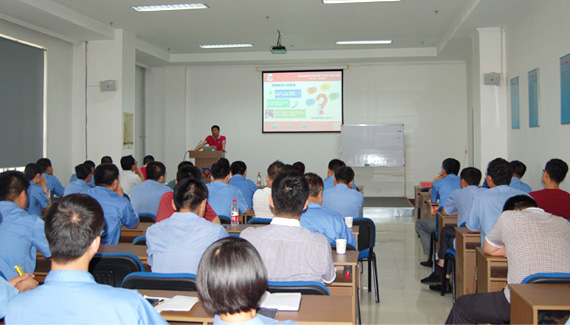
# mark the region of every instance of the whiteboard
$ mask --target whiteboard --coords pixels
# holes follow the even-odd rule
[[[382,125],[373,125],[359,124],[357,125],[343,125],[341,129],[341,157],[347,166],[356,167],[401,167],[405,165],[404,154],[404,124]]]

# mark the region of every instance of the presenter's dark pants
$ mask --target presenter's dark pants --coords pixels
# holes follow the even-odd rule
[[[446,324],[477,324],[488,323],[495,324],[510,323],[510,304],[505,297],[503,291],[499,291],[497,292],[474,294],[461,296],[455,303],[446,321]]]

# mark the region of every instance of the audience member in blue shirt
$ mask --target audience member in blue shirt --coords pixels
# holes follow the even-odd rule
[[[28,201],[25,210],[32,215],[42,217],[42,209],[44,209],[48,206],[49,200],[47,194],[47,189],[45,177],[41,174],[41,167],[37,164],[31,163],[25,166],[24,174],[29,181],[29,186],[27,190]]]
[[[139,220],[138,216],[133,209],[129,200],[123,196],[123,192],[120,186],[118,177],[119,173],[118,168],[113,164],[100,164],[95,170],[94,173],[95,182],[97,186],[84,192],[86,194],[96,199],[103,209],[105,221],[104,232],[101,236],[101,244],[118,244],[121,232],[121,224],[128,228],[134,228],[138,226]]]
[[[105,223],[101,206],[91,197],[81,194],[73,194],[62,198],[50,208],[46,216],[45,232],[53,252],[51,270],[47,276],[43,285],[33,290],[21,293],[12,299],[8,306],[6,320],[7,324],[167,324],[157,311],[136,291],[113,287],[96,283],[93,277],[88,271],[90,261],[97,252],[101,241],[100,235]]]
[[[502,211],[505,203],[509,198],[518,195],[524,195],[527,194],[509,186],[513,172],[511,165],[505,160],[501,158],[497,158],[489,163],[487,170],[487,183],[489,186],[489,190],[483,191],[476,195],[466,220],[466,227],[471,232],[481,232],[481,245],[483,245],[486,234],[491,230]]]
[[[166,169],[165,165],[162,162],[154,161],[147,165],[146,172],[147,180],[139,184],[135,185],[131,191],[130,198],[135,212],[140,213],[150,213],[156,216],[162,195],[168,192],[173,192],[170,188],[164,184]]]
[[[175,205],[178,211],[174,213],[171,217],[153,225],[147,229],[146,238],[148,262],[153,272],[166,273],[196,273],[203,253],[207,247],[217,240],[228,236],[227,232],[222,226],[208,221],[203,218],[207,203],[208,191],[206,187],[200,180],[192,179],[183,179],[177,184],[173,199]]]
[[[83,164],[87,166],[90,170],[90,174],[93,174],[95,168],[95,164],[94,162],[90,160],[86,160]],[[94,188],[95,186],[94,178],[92,176],[87,183],[87,184],[90,188]],[[77,180],[78,180],[77,173],[74,173],[70,178],[69,183],[71,183]],[[65,192],[64,195],[66,195]]]
[[[89,182],[93,179],[92,171],[89,165],[84,164],[80,164],[75,167],[76,175],[75,173],[77,179],[69,183],[64,192],[64,197],[71,194],[75,194],[82,193],[92,188],[89,186]]]
[[[457,189],[452,192],[444,206],[442,212],[445,215],[457,215],[457,226],[461,226],[466,220],[467,215],[471,207],[474,198],[479,192],[487,190],[479,187],[482,175],[478,169],[473,167],[469,167],[462,170],[460,176],[461,189]],[[442,276],[444,275],[443,269],[444,263],[444,257],[448,248],[454,248],[455,230],[453,226],[445,226],[440,232],[441,235],[438,239],[440,245],[438,253],[439,259],[434,272],[429,277],[425,278],[423,283],[429,283],[436,282],[440,285],[430,286],[430,290],[441,291]]]
[[[356,248],[357,240],[347,226],[342,216],[338,213],[322,207],[323,182],[320,176],[313,173],[305,173],[304,178],[308,181],[309,189],[308,208],[302,212],[300,220],[301,226],[313,232],[317,232],[322,234],[328,239],[331,244],[336,244],[336,239],[346,239],[348,244]]]
[[[253,207],[253,195],[257,190],[257,186],[254,182],[250,180],[245,178],[247,174],[247,168],[246,164],[242,161],[234,161],[231,165],[231,172],[232,176],[229,182],[229,184],[234,186],[240,189],[250,209],[254,208]]]
[[[460,169],[460,162],[452,158],[447,158],[442,163],[442,172],[433,181],[431,189],[431,199],[433,203],[439,202],[440,211],[443,208],[452,192],[457,189],[460,189],[460,180],[457,175]],[[431,233],[436,232],[436,219],[423,218],[416,221],[416,230],[419,235],[423,250],[423,253],[427,255],[430,254],[430,243]]]
[[[342,160],[336,159],[332,159],[329,163],[327,173],[327,177],[325,178],[323,182],[324,186],[324,190],[326,190],[335,186],[334,180],[334,176],[336,171],[338,168],[346,166],[346,165]],[[354,181],[354,179],[350,184],[349,188],[359,191]]]
[[[278,324],[276,320],[257,314],[257,308],[267,288],[268,280],[266,268],[257,250],[247,241],[241,238],[229,237],[215,242],[206,250],[201,260],[197,275],[197,283],[198,295],[203,308],[211,315],[215,315],[214,320],[214,325],[239,324],[255,325],[264,324]],[[297,324],[291,321],[285,321],[280,324]]]
[[[525,164],[517,160],[515,160],[510,162],[510,164],[513,170],[513,175],[511,181],[509,185],[511,187],[522,191],[528,194],[532,191],[531,187],[525,183],[521,181],[521,179],[524,175],[526,171],[526,166]]]
[[[27,189],[29,185],[29,181],[23,173],[16,171],[8,171],[0,174],[0,213],[2,216],[2,221],[0,224],[0,270],[8,280],[19,275],[13,267],[19,265],[25,273],[33,273],[36,266],[37,250],[39,250],[45,258],[50,258],[51,255],[44,231],[44,221],[36,216],[31,215],[24,210],[27,200]]]
[[[208,187],[208,201],[214,210],[219,215],[231,217],[231,205],[234,199],[238,202],[239,213],[248,213],[250,210],[242,193],[236,186],[229,185],[230,175],[230,167],[222,162],[217,162],[211,166],[211,183],[205,185]]]
[[[326,208],[341,214],[343,218],[347,216],[350,216],[354,218],[358,218],[362,216],[362,210],[364,198],[362,194],[348,187],[348,184],[351,184],[354,178],[354,172],[351,167],[344,166],[339,168],[336,172],[334,177],[335,187],[323,191],[323,197],[322,206]]]
[[[0,320],[6,315],[7,306],[10,300],[20,292],[30,290],[35,288],[38,286],[38,282],[34,278],[33,274],[24,274],[24,275],[15,277],[9,281],[5,279],[0,274]]]
[[[53,202],[53,195],[60,197],[64,195],[64,188],[58,179],[53,174],[53,170],[52,165],[50,159],[46,158],[41,158],[36,162],[41,168],[43,173],[46,180],[46,185],[49,192],[50,190],[52,194],[51,198]]]

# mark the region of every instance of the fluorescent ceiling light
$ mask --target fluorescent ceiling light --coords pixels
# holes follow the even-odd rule
[[[133,6],[132,8],[137,11],[141,12],[154,11],[163,11],[180,10],[201,9],[205,9],[209,8],[205,4],[201,3],[195,3],[191,4],[183,4],[161,5],[139,6]]]
[[[336,44],[339,45],[363,45],[382,44],[391,44],[392,42],[392,40],[361,40],[359,41],[337,41]]]
[[[322,0],[324,4],[332,4],[351,3],[356,3],[375,2],[388,2],[401,1],[399,0]]]
[[[206,49],[226,48],[235,48],[252,47],[252,44],[213,44],[209,45],[200,45],[201,48]]]

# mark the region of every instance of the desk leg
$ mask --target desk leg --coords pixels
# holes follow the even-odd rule
[[[532,307],[527,304],[521,297],[511,291],[511,324],[537,324],[537,314]]]

